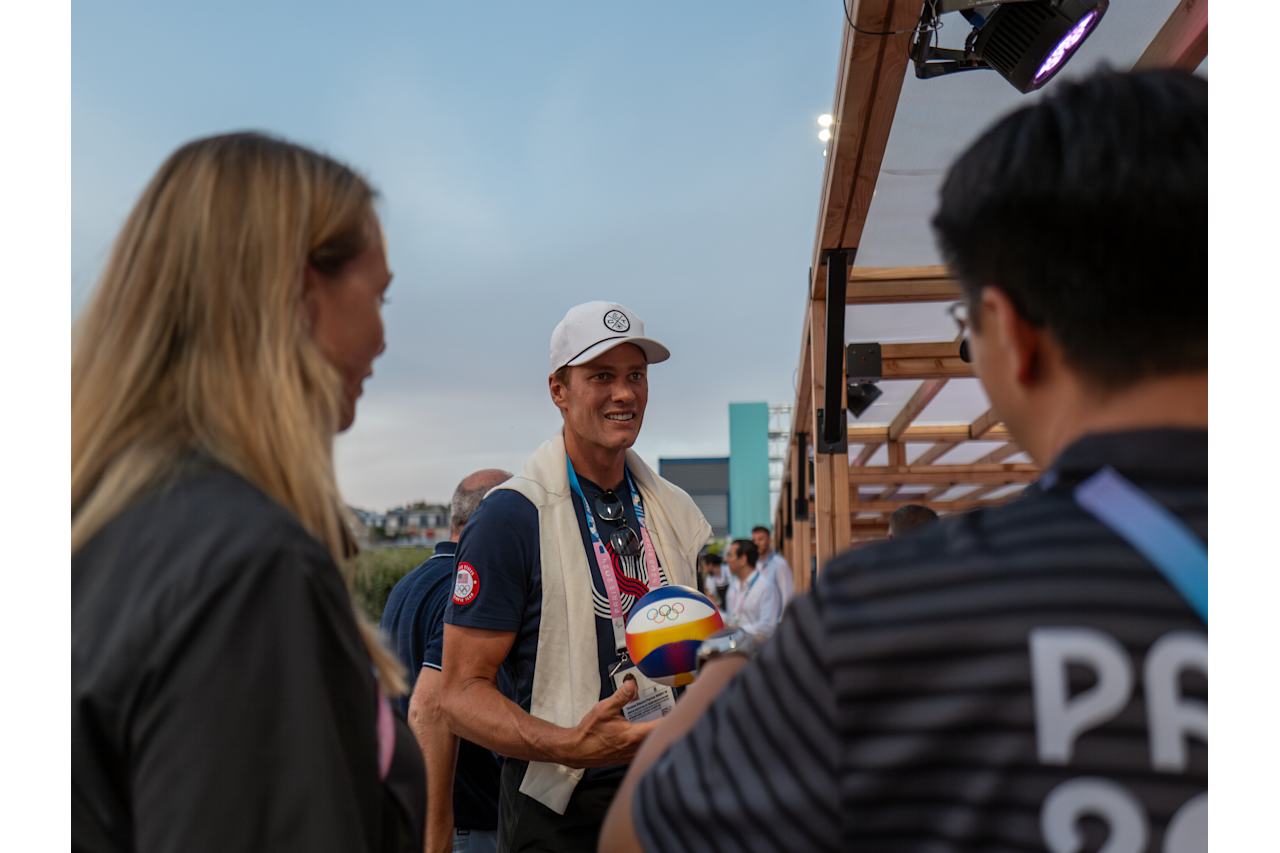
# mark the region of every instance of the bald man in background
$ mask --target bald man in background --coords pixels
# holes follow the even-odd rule
[[[485,494],[512,476],[509,472],[488,468],[468,475],[456,488],[450,503],[450,540],[437,544],[434,555],[399,581],[391,592],[382,619],[382,629],[390,637],[404,666],[413,697],[403,706],[427,764],[427,808],[426,851],[466,850],[479,852],[496,850],[496,839],[499,766],[492,753],[454,735],[439,712],[437,699],[442,666],[443,616],[454,586],[456,542]]]

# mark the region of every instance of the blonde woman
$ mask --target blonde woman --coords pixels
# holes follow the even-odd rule
[[[381,307],[390,278],[370,186],[349,168],[302,147],[258,134],[235,134],[194,141],[175,152],[150,182],[124,225],[94,296],[77,323],[72,362],[72,838],[76,851],[380,851],[421,849],[424,789],[420,755],[408,730],[389,713],[386,696],[403,691],[402,671],[354,609],[338,568],[350,549],[332,463],[333,436],[351,425],[364,381],[384,347]]]

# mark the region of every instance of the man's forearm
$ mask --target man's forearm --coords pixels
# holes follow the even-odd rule
[[[454,831],[453,795],[458,745],[458,738],[451,730],[439,704],[440,672],[425,666],[419,676],[410,707],[409,720],[410,726],[423,754],[426,767],[427,797],[426,852],[451,851]]]
[[[529,761],[569,762],[573,754],[574,730],[558,726],[532,716],[502,694],[493,682],[482,679],[472,679],[447,692],[443,706],[450,727],[455,734],[504,756]]]

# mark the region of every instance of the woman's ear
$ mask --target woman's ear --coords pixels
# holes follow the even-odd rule
[[[305,325],[310,330],[314,330],[320,310],[319,299],[323,277],[310,262],[304,264],[301,301]]]

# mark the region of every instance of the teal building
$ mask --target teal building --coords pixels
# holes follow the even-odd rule
[[[769,410],[767,402],[752,403],[730,403],[729,408],[730,445],[729,466],[729,524],[732,538],[749,538],[752,528],[758,525],[771,526],[769,478]]]

